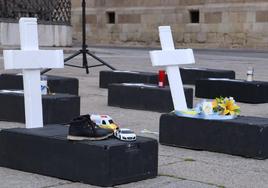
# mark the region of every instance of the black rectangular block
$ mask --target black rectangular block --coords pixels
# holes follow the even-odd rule
[[[231,120],[209,120],[177,116],[174,114],[170,113],[168,114],[163,114],[160,118],[160,134],[159,139],[161,144],[188,148],[193,149],[204,150],[229,154],[259,159],[266,159],[268,156],[268,118],[252,117],[247,117],[241,116]]]
[[[120,83],[122,84],[110,84],[108,90],[108,106],[116,106],[124,108],[129,108],[134,109],[154,111],[161,112],[169,112],[174,110],[170,89],[169,87],[160,88],[156,85],[144,84]],[[191,109],[193,105],[193,88],[184,88],[187,105]]]
[[[180,68],[181,77],[182,77],[183,84],[195,85],[197,80],[201,79],[210,78],[224,78],[235,79],[235,72],[231,70],[210,69],[204,68],[188,68],[184,67],[186,68]]]
[[[108,70],[110,71],[100,71],[99,82],[99,87],[102,88],[108,88],[109,83],[110,84],[117,83],[141,83],[158,84],[158,76],[156,73],[146,72],[128,71],[121,71],[115,70],[117,71],[112,71]]]
[[[222,79],[201,79],[203,80],[198,80],[196,83],[195,95],[196,97],[207,98],[213,98],[221,96],[226,97],[230,97],[228,96],[234,97],[235,100],[239,102],[252,103],[267,103],[268,101],[268,82],[260,81],[254,81],[250,82],[242,80]]]
[[[139,136],[135,142],[125,142],[112,138],[100,141],[69,141],[66,139],[68,127],[57,125],[51,125],[43,128],[29,129],[18,128],[14,129],[6,129],[0,131],[0,166],[28,172],[84,183],[101,186],[110,186],[156,177],[158,165],[158,144],[156,140]]]
[[[43,113],[43,120],[44,124],[48,124],[65,123],[80,115],[80,97],[76,95],[64,94],[56,94],[54,95],[42,95]],[[15,122],[19,122],[24,123],[25,121],[24,97],[23,93],[10,93],[4,92],[0,90],[0,120],[5,121]]]
[[[47,83],[49,88],[52,93],[66,93],[76,95],[78,95],[79,86],[79,82],[78,79],[74,78],[57,76],[51,75],[46,75],[47,77]],[[1,74],[0,77],[0,89],[9,89],[22,90],[23,88],[23,79],[21,74]]]
[[[158,84],[158,73],[147,72],[127,71],[120,71],[116,70],[118,71],[100,71],[99,83],[99,87],[102,88],[108,88],[108,85],[114,83],[141,83],[154,84]],[[196,80],[204,78],[227,78],[234,79],[235,77],[235,72],[230,70],[209,69],[201,68],[180,68],[180,71],[182,79],[183,84],[185,84],[194,85]],[[166,77],[166,84],[168,84],[168,80]]]

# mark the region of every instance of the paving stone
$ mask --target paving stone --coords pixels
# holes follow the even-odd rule
[[[52,187],[54,186],[68,183],[68,181],[55,178],[34,174],[24,172],[5,168],[0,167],[0,187],[3,188],[34,188]]]
[[[240,157],[217,153],[170,147],[159,145],[159,161],[160,168],[159,173],[185,178],[190,182],[201,181],[206,186],[211,186],[207,183],[212,183],[216,185],[224,185],[227,187],[266,188],[268,184],[268,164],[267,160],[260,161]],[[99,71],[108,69],[104,67],[98,67],[90,70],[90,74],[86,75],[84,70],[69,67],[65,67],[64,70],[52,70],[49,74],[72,77],[76,77],[79,79],[81,100],[81,113],[96,113],[109,114],[119,123],[121,127],[128,127],[132,129],[139,135],[157,138],[157,135],[145,134],[141,134],[141,130],[145,129],[158,132],[159,126],[159,118],[161,113],[147,111],[133,110],[107,106],[107,90],[98,88]],[[235,50],[201,50],[195,50],[195,57],[197,61],[194,67],[203,67],[228,69],[236,71],[236,79],[246,79],[246,73],[248,66],[253,66],[255,71],[255,79],[258,80],[268,81],[268,74],[267,76],[268,65],[267,61],[268,57],[268,52]],[[156,72],[159,70],[151,66],[148,51],[150,50],[139,49],[89,48],[95,51],[98,56],[105,60],[118,69],[127,70],[152,72]],[[51,187],[70,188],[77,187],[79,188],[94,187],[89,185],[85,185],[81,183],[74,183],[38,175],[38,178],[33,174],[16,171],[10,178],[6,178],[10,172],[10,169],[0,168],[0,187],[8,188],[11,187],[23,187],[30,188],[39,186],[44,187],[50,186]],[[258,105],[238,103],[241,107],[242,111],[242,115],[251,115],[262,117],[268,117],[268,104],[258,104]],[[164,186],[162,182],[166,181],[171,182],[175,181],[175,184],[179,185],[184,182],[159,176],[155,179],[147,180],[149,184]],[[23,127],[25,124],[17,124],[5,122],[0,122],[0,127]],[[131,187],[147,185],[145,181],[131,183]],[[0,73],[8,73],[3,68],[3,58],[0,56]],[[75,64],[81,64],[82,59],[79,55],[74,61]],[[165,166],[169,161],[177,163]],[[196,161],[183,161],[191,158]],[[194,184],[191,188],[195,188],[200,185]],[[203,100],[195,98],[195,102]],[[65,185],[59,185],[62,181]],[[128,187],[130,184],[122,185]]]
[[[168,165],[159,167],[159,174],[165,174],[183,178],[192,180],[196,181],[205,182],[208,184],[210,183],[227,187],[241,187],[245,188],[260,187],[265,187],[268,183],[268,179],[264,179],[267,177],[267,173],[263,171],[259,171],[251,169],[250,170],[246,169],[235,168],[231,166],[221,165],[217,165],[200,161],[186,161],[182,162],[179,162],[175,164]]]
[[[177,181],[174,186],[174,188],[217,188],[219,187],[215,185],[211,185],[204,183],[198,182],[186,180],[182,180],[184,181]],[[171,186],[172,188],[172,183]]]
[[[86,184],[78,183],[67,183],[69,184],[57,185],[53,186],[53,188],[99,188],[99,186],[95,186]],[[109,188],[108,186],[107,188]]]

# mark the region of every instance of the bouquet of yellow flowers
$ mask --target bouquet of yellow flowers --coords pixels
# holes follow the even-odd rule
[[[218,97],[211,101],[204,101],[198,104],[197,104],[196,108],[192,109],[188,109],[184,111],[175,111],[175,115],[176,114],[180,116],[184,116],[196,118],[207,119],[214,119],[221,120],[237,118],[235,117],[240,114],[240,107],[236,104],[234,99],[231,97]]]
[[[239,115],[240,113],[240,107],[236,104],[234,99],[232,98],[234,97],[218,97],[212,101],[212,107],[214,112],[219,114],[220,115]]]

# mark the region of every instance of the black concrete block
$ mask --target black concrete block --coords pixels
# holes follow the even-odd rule
[[[79,82],[78,79],[74,78],[57,76],[51,75],[46,75],[47,77],[48,86],[51,92],[54,93],[66,93],[76,95],[78,95],[79,86]],[[22,75],[12,74],[1,74],[0,77],[0,89],[11,89],[22,90],[23,88],[23,82]]]
[[[158,76],[156,73],[146,72],[127,71],[100,71],[99,82],[99,87],[102,88],[108,88],[109,83],[110,84],[117,83],[144,83],[157,84],[158,82]]]
[[[235,79],[235,72],[231,70],[210,69],[202,68],[180,68],[181,75],[183,83],[184,84],[195,85],[197,80],[201,79],[210,78],[224,78]]]
[[[64,94],[56,94],[54,95],[42,95],[43,113],[43,120],[44,124],[48,124],[65,123],[80,115],[80,97],[76,95]],[[4,92],[0,90],[0,120],[14,122],[18,122],[25,123],[24,97],[23,93],[10,93]]]
[[[155,85],[145,84],[139,85],[141,84],[120,83],[122,84],[110,84],[108,90],[108,106],[116,106],[124,108],[129,108],[134,109],[154,111],[163,112],[169,112],[174,110],[170,89],[169,87],[160,88]],[[193,105],[193,88],[184,88],[187,105],[191,109]]]
[[[198,80],[196,83],[195,95],[196,97],[205,98],[213,98],[221,96],[226,97],[232,96],[235,100],[239,102],[252,103],[267,103],[268,101],[268,82],[260,81],[254,81],[250,82],[242,80],[222,79],[201,79],[203,80]]]
[[[268,118],[252,117],[247,117],[241,116],[231,120],[209,120],[185,117],[180,117],[170,113],[168,114],[163,114],[160,118],[160,134],[159,139],[161,144],[188,148],[193,149],[204,150],[229,154],[259,159],[266,159],[268,156]]]
[[[158,144],[156,140],[150,138],[138,137],[136,141],[132,142],[125,142],[112,138],[100,141],[70,141],[66,140],[68,128],[64,126],[56,125],[51,125],[43,128],[29,129],[20,128],[12,129],[5,129],[0,131],[0,166],[23,171],[79,182],[101,186],[111,186],[155,177],[157,176],[158,156]]]
[[[141,83],[154,84],[158,84],[158,73],[147,72],[125,71],[100,71],[99,83],[99,87],[102,88],[108,88],[108,85],[114,83]],[[234,79],[235,77],[235,72],[230,70],[209,69],[199,68],[180,68],[180,71],[182,79],[183,84],[185,84],[194,85],[196,80],[204,78],[227,78]],[[168,86],[168,79],[166,76],[166,83]]]

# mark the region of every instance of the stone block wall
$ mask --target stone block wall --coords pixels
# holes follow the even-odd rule
[[[68,25],[50,25],[38,24],[38,31],[39,45],[42,46],[71,46],[72,44],[72,27]],[[0,22],[0,46],[20,46],[19,31],[19,23],[7,22]]]
[[[215,47],[234,48],[232,47],[251,48],[268,48],[268,0],[87,0],[87,35],[88,43],[95,44],[114,44],[152,46],[159,45],[158,30],[158,26],[163,25],[171,25],[173,32],[173,36],[177,46],[206,47],[210,48]],[[73,37],[81,41],[81,7],[80,0],[72,0],[72,15]]]

